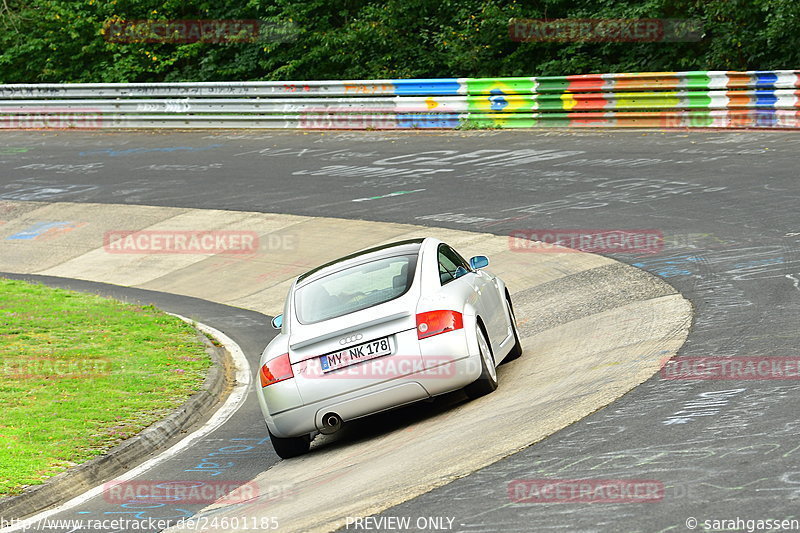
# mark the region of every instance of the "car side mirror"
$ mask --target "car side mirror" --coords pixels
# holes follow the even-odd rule
[[[479,255],[472,257],[469,261],[471,267],[475,270],[479,269],[484,268],[489,265],[489,261],[487,257]]]
[[[282,328],[283,320],[283,315],[281,314],[274,317],[271,322],[272,327],[279,330]]]

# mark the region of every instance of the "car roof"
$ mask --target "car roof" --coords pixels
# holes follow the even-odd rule
[[[424,238],[402,240],[359,251],[354,253],[334,260],[308,271],[297,278],[298,283],[306,280],[316,274],[321,274],[325,271],[334,271],[340,269],[337,267],[345,267],[347,263],[357,263],[366,256],[373,255],[377,258],[389,255],[412,254],[418,254],[424,240]]]

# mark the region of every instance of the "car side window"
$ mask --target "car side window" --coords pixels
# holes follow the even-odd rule
[[[440,280],[442,285],[465,274],[471,270],[469,264],[456,252],[451,248],[444,244],[440,244],[438,248],[438,264]]]

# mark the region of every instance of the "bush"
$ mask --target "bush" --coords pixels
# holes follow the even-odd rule
[[[542,0],[534,5],[516,0],[335,0],[251,0],[244,2],[193,0],[0,0],[0,47],[0,80],[4,83],[356,79],[431,77],[477,77],[550,75],[671,70],[739,70],[797,68],[800,51],[795,29],[800,16],[800,3],[790,0]],[[548,43],[512,42],[507,33],[510,18],[664,18],[695,19],[702,22],[704,34],[699,42],[659,43]],[[102,27],[107,20],[252,19],[296,26],[296,39],[288,41],[264,40],[240,43],[116,43],[105,40]]]

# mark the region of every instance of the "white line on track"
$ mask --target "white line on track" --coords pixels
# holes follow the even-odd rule
[[[126,481],[134,478],[178,454],[199,440],[216,430],[230,419],[244,403],[251,384],[251,371],[250,366],[241,348],[231,338],[214,328],[179,315],[168,313],[196,326],[199,330],[208,333],[217,339],[230,353],[234,363],[236,381],[232,391],[221,408],[202,426],[160,454],[150,459],[131,470],[115,478],[115,481]],[[35,529],[36,524],[54,515],[79,505],[101,494],[104,490],[103,483],[56,507],[39,513],[0,530],[3,533],[10,533],[15,531]]]
[[[353,199],[352,202],[360,202],[387,198],[402,195],[425,191],[427,189],[415,189],[417,190],[403,191],[398,191],[378,196]]]

